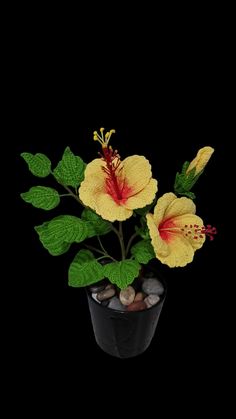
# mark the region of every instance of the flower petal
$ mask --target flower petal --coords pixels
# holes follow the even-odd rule
[[[92,175],[96,175],[101,172],[102,173],[104,178],[105,178],[105,174],[102,169],[102,167],[105,167],[105,162],[100,158],[96,159],[95,159],[91,162],[87,164],[85,171],[85,179],[90,177]]]
[[[151,166],[148,160],[143,156],[134,155],[129,157],[128,157],[123,161],[123,165],[126,179],[129,185],[132,189],[134,191],[133,195],[141,191],[149,182],[152,176]]]
[[[166,210],[170,204],[170,203],[176,199],[176,195],[175,194],[170,192],[171,193],[166,193],[161,197],[158,200],[154,210],[154,219],[157,226],[158,227],[161,221],[163,221]]]
[[[195,214],[196,210],[196,206],[195,205],[191,199],[184,197],[180,197],[182,198],[177,198],[171,202],[166,210],[164,215],[164,219],[172,218],[175,217],[186,214]]]
[[[155,195],[157,191],[157,180],[153,179],[151,179],[148,184],[144,189],[139,192],[135,195],[128,198],[124,205],[125,207],[129,209],[133,209],[142,208],[152,203],[155,197]]]
[[[167,264],[170,268],[177,267],[182,267],[186,265],[191,262],[192,262],[194,255],[194,250],[190,243],[190,241],[186,238],[185,240],[185,237],[176,235],[168,244],[169,250],[170,251],[168,255],[163,257],[162,255],[158,254],[157,257],[162,263]]]
[[[148,229],[150,234],[152,245],[154,249],[157,258],[159,258],[159,256],[166,257],[169,253],[170,251],[167,243],[163,240],[162,239],[160,235],[153,216],[152,214],[147,214],[146,216]]]
[[[131,217],[133,213],[133,211],[124,207],[125,206],[119,205],[117,204],[108,193],[102,193],[97,195],[95,199],[96,203],[96,207],[95,210],[97,214],[98,214],[104,219],[112,222],[117,221],[123,221]]]
[[[186,172],[188,174],[194,167],[196,170],[195,176],[196,175],[204,169],[214,151],[214,149],[213,148],[209,146],[205,146],[198,151],[197,155],[191,162]]]
[[[81,184],[79,190],[79,197],[85,206],[87,206],[94,210],[96,209],[96,204],[98,197],[101,193],[104,193],[105,187],[104,177],[103,172],[98,171],[96,175],[92,175],[89,177],[86,176],[84,180]]]
[[[196,225],[200,226],[197,228],[201,229],[204,226],[203,221],[201,218],[196,215],[190,214],[185,214],[187,215],[183,215],[176,217],[175,217],[174,221],[175,225],[181,228],[184,228],[186,224],[188,226],[192,225],[193,227],[193,233],[194,233],[195,229],[194,226]],[[186,238],[190,243],[194,250],[196,250],[202,247],[204,243],[206,238],[205,234],[199,234],[199,233],[195,235],[193,234],[189,235]],[[194,240],[194,236],[198,238]],[[201,235],[202,237],[199,236]]]

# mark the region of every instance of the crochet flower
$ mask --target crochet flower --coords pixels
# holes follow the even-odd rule
[[[195,175],[196,175],[202,171],[205,167],[214,151],[214,149],[213,148],[209,146],[205,146],[198,151],[197,155],[191,162],[186,172],[187,175],[194,167],[195,169]]]
[[[84,179],[79,189],[79,197],[85,206],[88,206],[104,219],[112,222],[117,221],[123,221],[131,217],[134,209],[142,208],[149,204],[154,200],[157,189],[157,180],[152,178],[151,166],[148,160],[143,156],[135,155],[128,157],[122,161],[117,151],[112,149],[108,144],[111,136],[114,131],[113,129],[104,136],[102,127],[100,136],[96,131],[94,134],[94,140],[100,142],[102,146],[102,151],[101,158],[96,159],[87,165],[85,172]]]
[[[175,194],[171,193],[166,193],[158,200],[154,210],[154,214],[147,214],[147,223],[152,243],[156,256],[162,263],[166,264],[170,267],[182,267],[189,263],[193,260],[194,253],[197,249],[201,248],[205,240],[206,234],[212,239],[216,232],[215,228],[208,225],[204,227],[202,219],[195,214],[196,208],[192,200],[185,197],[177,198]]]

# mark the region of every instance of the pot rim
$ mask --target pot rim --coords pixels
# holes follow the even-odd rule
[[[159,305],[163,303],[166,297],[167,291],[167,286],[166,282],[158,272],[158,276],[160,277],[160,281],[164,287],[164,291],[162,295],[158,296],[160,297],[160,299],[156,304],[151,307],[144,309],[145,310],[132,311],[118,310],[104,306],[101,305],[101,303],[99,303],[93,298],[91,293],[89,290],[89,286],[85,287],[86,293],[88,297],[93,303],[97,305],[102,309],[109,311],[110,313],[113,312],[123,314],[133,315],[137,315],[137,313],[142,313],[149,312],[155,308]],[[131,284],[130,284],[131,286],[133,285]]]

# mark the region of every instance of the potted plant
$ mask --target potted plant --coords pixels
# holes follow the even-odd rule
[[[87,164],[67,147],[58,165],[52,171],[50,159],[43,154],[21,153],[33,175],[43,178],[52,175],[60,187],[64,188],[65,193],[61,194],[54,188],[43,186],[34,186],[27,192],[21,194],[22,199],[36,207],[47,211],[55,208],[64,196],[71,196],[77,201],[81,209],[80,216],[64,214],[43,223],[35,228],[41,242],[51,255],[58,256],[68,251],[74,242],[80,247],[69,268],[69,287],[85,287],[95,336],[98,345],[107,353],[122,358],[132,357],[144,352],[151,342],[166,295],[166,285],[164,280],[149,267],[150,261],[156,259],[170,267],[183,267],[192,261],[196,250],[201,248],[207,236],[212,240],[217,230],[209,224],[205,226],[201,218],[196,215],[195,197],[192,188],[202,173],[214,150],[210,147],[201,148],[191,163],[185,162],[180,173],[176,175],[173,191],[166,193],[162,196],[157,197],[158,183],[153,177],[150,163],[144,156],[134,155],[122,160],[118,152],[109,143],[114,130],[105,133],[102,127],[99,132],[94,132],[94,139],[102,146],[98,157]],[[129,239],[123,237],[125,222],[131,218],[134,222]],[[114,251],[114,238],[118,241],[120,249],[119,255]],[[114,236],[105,246],[103,240],[103,236]]]

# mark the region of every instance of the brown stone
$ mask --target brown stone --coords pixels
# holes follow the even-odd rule
[[[127,311],[141,311],[147,308],[147,307],[144,301],[137,301],[139,302],[134,302],[130,304],[127,308]]]
[[[136,302],[143,301],[146,296],[147,295],[142,292],[138,292],[135,297],[134,302]]]
[[[97,294],[97,298],[99,301],[103,301],[108,299],[114,296],[115,294],[115,289],[113,288],[108,288],[110,289],[105,289],[105,290],[100,292]]]

